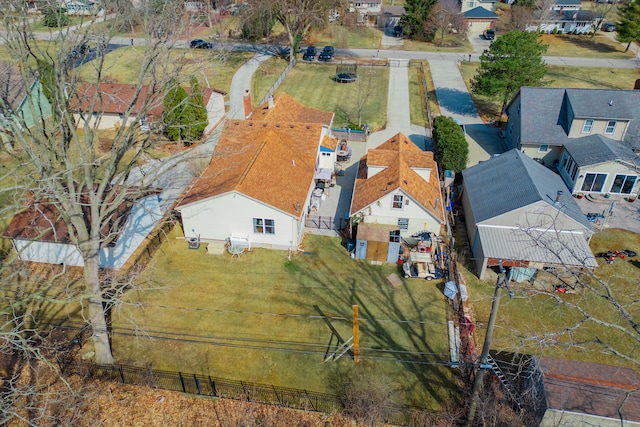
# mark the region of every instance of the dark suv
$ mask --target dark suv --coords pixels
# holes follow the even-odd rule
[[[71,51],[71,56],[85,55],[86,54],[90,52],[90,50],[89,46],[85,43],[81,43],[81,44],[74,46]]]
[[[318,60],[323,61],[331,61],[331,60],[334,55],[334,50],[333,46],[325,46],[320,54],[318,58]]]
[[[311,61],[315,60],[316,52],[316,48],[313,46],[308,46],[303,56],[303,60],[307,61]]]
[[[202,49],[211,49],[213,48],[213,44],[204,40],[200,39],[195,39],[190,41],[190,48],[195,49],[195,48]]]
[[[484,29],[483,35],[486,40],[494,40],[496,35],[495,32],[495,30],[491,29],[486,29],[485,31]]]

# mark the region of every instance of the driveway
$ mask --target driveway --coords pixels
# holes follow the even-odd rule
[[[475,53],[481,53],[490,46],[490,41],[485,39],[482,34],[482,30],[469,30],[467,36],[470,43]]]
[[[480,117],[459,71],[457,61],[431,60],[429,62],[438,102],[440,106],[441,115],[450,116],[458,119],[465,125],[469,147],[469,157],[467,165],[469,167],[488,159],[494,154],[498,154],[505,151],[502,139],[499,135],[499,129],[485,125]]]

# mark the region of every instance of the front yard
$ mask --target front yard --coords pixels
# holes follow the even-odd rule
[[[176,230],[162,246],[141,277],[145,290],[129,292],[126,306],[113,315],[115,355],[119,362],[185,372],[200,373],[235,379],[317,391],[333,392],[327,378],[338,369],[349,368],[355,362],[347,355],[336,362],[322,363],[325,355],[335,347],[338,338],[346,340],[353,335],[352,306],[359,305],[361,352],[363,363],[370,365],[381,376],[390,378],[399,402],[435,411],[455,390],[453,374],[444,364],[448,361],[447,311],[441,283],[415,279],[406,280],[398,287],[392,287],[385,277],[398,270],[395,265],[373,266],[363,261],[351,259],[338,238],[307,235],[304,244],[305,252],[297,252],[290,261],[285,251],[257,249],[232,259],[229,254],[207,255],[203,250],[188,250],[186,241],[176,240]]]

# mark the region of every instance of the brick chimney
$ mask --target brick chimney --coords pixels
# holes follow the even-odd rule
[[[251,117],[253,110],[252,112],[252,107],[251,96],[249,90],[247,89],[244,94],[243,96],[243,100],[244,110],[245,119],[249,119]]]

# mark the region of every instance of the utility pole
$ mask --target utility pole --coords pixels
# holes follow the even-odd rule
[[[513,297],[513,293],[507,286],[505,270],[502,264],[502,260],[499,260],[499,265],[500,271],[498,275],[493,298],[489,320],[479,364],[479,369],[476,375],[471,397],[471,401],[468,414],[466,426],[470,427],[474,421],[479,394],[484,380],[485,373],[491,367],[488,363],[488,359],[492,338],[494,328],[498,310],[499,303],[502,293],[502,288],[506,287],[510,297]]]

